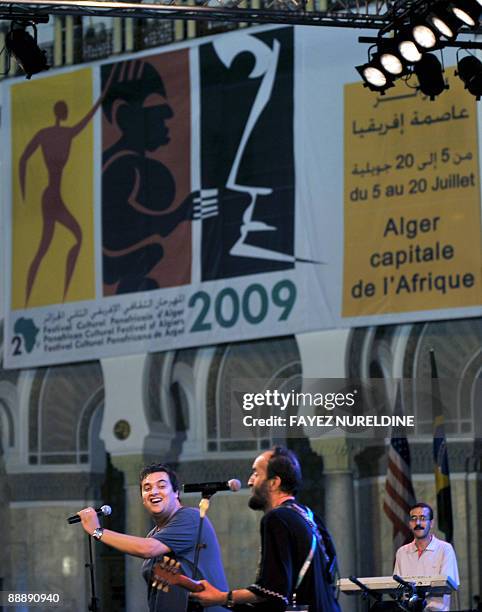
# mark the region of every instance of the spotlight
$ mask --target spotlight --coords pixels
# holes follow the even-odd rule
[[[482,95],[482,63],[479,59],[472,55],[467,55],[458,61],[457,68],[457,74],[464,83],[466,89],[479,100]]]
[[[384,71],[396,78],[408,73],[409,72],[407,63],[400,54],[398,47],[393,39],[380,39],[378,46],[378,52],[375,54],[374,59],[376,58],[381,65]]]
[[[412,29],[409,27],[403,27],[400,31],[397,37],[398,43],[398,49],[400,54],[407,63],[412,64],[420,61],[422,57],[422,54],[419,49],[413,38]]]
[[[380,92],[383,95],[386,89],[393,87],[393,79],[384,71],[382,66],[376,61],[373,60],[363,65],[355,67],[364,81],[364,86],[369,88],[372,91]]]
[[[401,40],[398,46],[401,56],[409,63],[413,64],[421,60],[422,55],[417,46],[413,41],[409,40]]]
[[[470,28],[477,29],[479,25],[479,19],[482,8],[482,5],[476,0],[457,0],[457,2],[450,5],[450,9],[456,16],[461,21]]]
[[[456,37],[462,25],[462,21],[457,18],[453,12],[448,10],[446,3],[440,2],[435,4],[428,15],[427,19],[437,30],[441,35],[450,40],[454,40]]]
[[[10,30],[6,36],[5,43],[8,53],[14,56],[19,64],[26,74],[26,78],[30,79],[32,75],[48,69],[49,68],[46,58],[46,52],[40,49],[37,43],[37,32],[34,23],[21,23],[13,22]],[[34,31],[34,37],[25,30],[28,26],[32,27]]]
[[[391,52],[382,52],[379,59],[384,70],[390,74],[396,76],[400,76],[404,71],[404,66],[400,58],[395,54]]]
[[[439,33],[433,25],[424,20],[420,19],[412,24],[412,36],[418,47],[424,50],[430,49],[434,49],[437,45],[439,37]]]
[[[444,90],[448,88],[443,77],[443,70],[440,62],[435,55],[429,53],[422,56],[424,57],[414,66],[414,70],[418,78],[420,91],[426,95],[432,100]]]

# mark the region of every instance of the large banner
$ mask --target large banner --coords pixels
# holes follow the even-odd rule
[[[434,103],[415,95],[389,94],[381,99],[353,81],[359,52],[344,32],[307,28],[273,27],[247,29],[79,69],[71,68],[4,85],[3,151],[4,198],[9,205],[6,223],[5,367],[25,367],[374,323],[481,314],[480,204],[476,104],[450,74],[451,90]],[[328,51],[340,49],[336,62]]]
[[[477,121],[477,101],[466,93],[461,82],[452,69],[445,72],[449,89],[432,102],[415,90],[411,91],[401,82],[383,97],[361,89],[359,84],[347,85],[345,91],[345,224],[343,316],[354,316],[429,310],[482,304],[480,209]]]

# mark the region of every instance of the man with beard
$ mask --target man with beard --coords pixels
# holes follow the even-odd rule
[[[176,473],[164,464],[153,464],[143,468],[140,474],[140,491],[143,505],[150,514],[155,525],[146,537],[133,536],[100,527],[99,519],[94,509],[90,507],[79,512],[83,528],[86,532],[97,540],[122,552],[145,559],[141,570],[148,586],[148,612],[185,612],[188,605],[187,592],[178,586],[173,586],[166,592],[152,587],[152,569],[158,557],[169,556],[180,562],[183,573],[192,576],[200,518],[200,513],[198,509],[182,506],[179,497],[179,486]],[[202,532],[201,551],[199,557],[198,572],[195,577],[206,577],[220,588],[227,586],[222,563],[220,550],[215,532],[208,518],[205,516]],[[222,612],[222,607],[211,607],[210,612]]]
[[[222,592],[204,580],[205,590],[191,596],[204,606],[221,605],[237,610],[254,610],[258,612],[276,612],[288,610],[308,610],[312,612],[339,612],[340,608],[335,598],[332,580],[332,565],[336,563],[336,555],[329,535],[321,521],[307,508],[297,503],[295,497],[301,482],[301,471],[298,460],[292,451],[277,445],[273,450],[264,452],[254,461],[248,485],[253,490],[248,506],[254,510],[261,510],[264,514],[260,524],[261,540],[261,555],[258,572],[255,583],[244,589]]]
[[[399,548],[396,554],[394,573],[400,576],[424,576],[447,575],[458,586],[460,582],[455,552],[451,544],[437,538],[431,533],[433,522],[433,509],[427,504],[419,501],[410,510],[410,528],[414,536],[414,541]],[[450,610],[450,595],[428,597],[426,610],[435,611],[445,611]]]

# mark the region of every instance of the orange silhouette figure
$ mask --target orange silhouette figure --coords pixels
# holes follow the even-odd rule
[[[55,119],[55,124],[40,130],[36,133],[27,145],[20,158],[19,165],[19,177],[22,197],[25,201],[26,193],[26,173],[28,160],[40,146],[48,173],[48,184],[43,192],[41,201],[42,211],[42,228],[40,244],[29,268],[26,285],[25,306],[27,306],[39,268],[51,244],[56,223],[62,225],[73,234],[75,242],[67,254],[63,298],[64,302],[70,285],[82,243],[82,228],[67,207],[62,197],[61,186],[63,172],[68,162],[72,143],[74,139],[87,125],[100,105],[111,82],[110,77],[103,92],[90,111],[76,124],[70,127],[60,125],[68,116],[68,104],[62,100],[56,102],[53,108]]]

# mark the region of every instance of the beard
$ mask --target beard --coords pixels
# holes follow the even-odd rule
[[[252,489],[252,494],[248,501],[248,505],[250,509],[256,510],[260,510],[264,511],[267,506],[268,502],[268,493],[267,480],[257,487]]]

